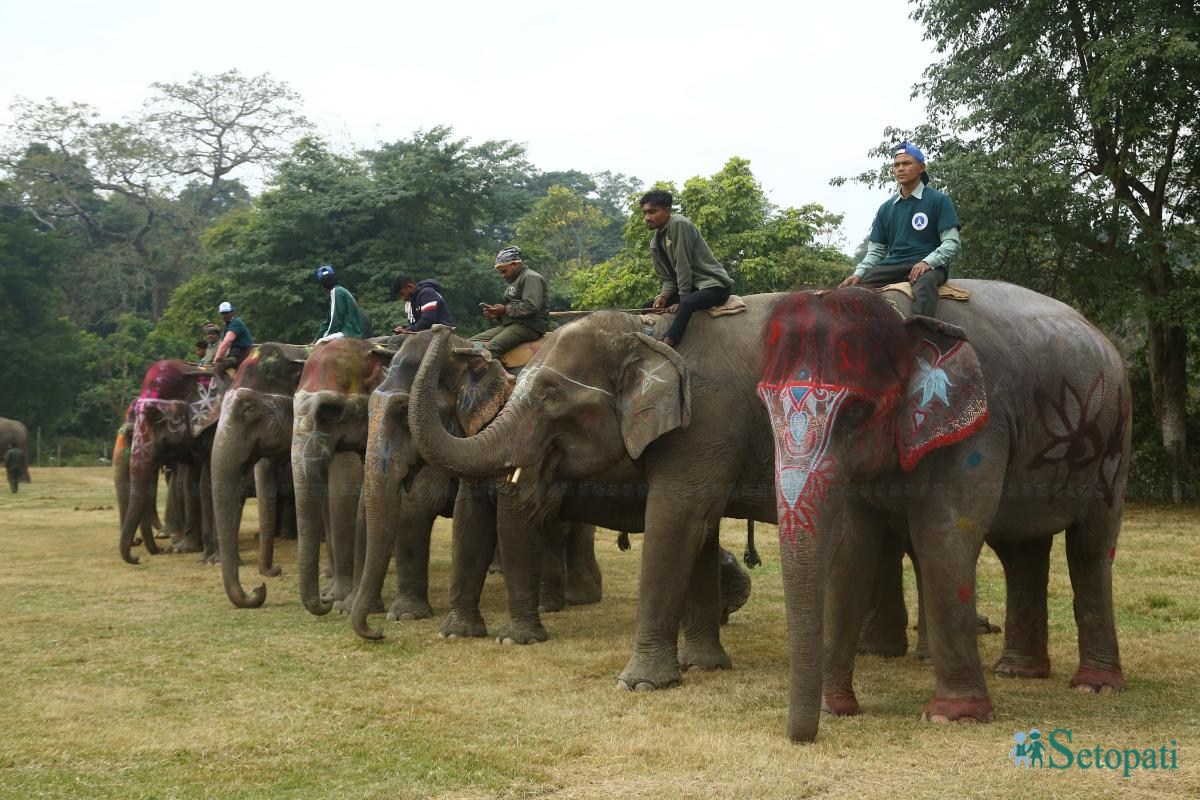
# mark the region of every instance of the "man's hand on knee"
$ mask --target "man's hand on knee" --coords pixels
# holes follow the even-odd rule
[[[838,288],[842,288],[857,285],[861,282],[861,278],[855,274],[851,274],[839,284]]]
[[[908,277],[910,283],[914,283],[918,280],[920,276],[927,272],[932,268],[924,261],[920,261],[913,266]]]

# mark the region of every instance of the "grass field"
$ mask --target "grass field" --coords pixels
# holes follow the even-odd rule
[[[1128,510],[1115,569],[1117,621],[1129,690],[1117,696],[1084,696],[1065,687],[1077,663],[1070,591],[1061,538],[1055,544],[1051,573],[1051,679],[1042,681],[989,680],[998,721],[990,725],[933,725],[918,721],[933,686],[929,668],[908,658],[859,657],[855,680],[864,715],[851,719],[824,719],[817,743],[798,747],[785,740],[787,654],[774,529],[760,526],[764,567],[754,571],[754,595],[723,632],[733,672],[688,674],[679,690],[633,695],[614,688],[633,641],[640,536],[632,553],[620,553],[608,531],[596,537],[606,585],[603,603],[545,617],[552,640],[533,647],[500,647],[491,640],[440,640],[437,620],[387,624],[384,642],[361,641],[342,616],[310,617],[298,601],[292,541],[276,550],[285,574],[268,582],[270,595],[261,610],[235,610],[221,590],[219,569],[197,563],[195,556],[163,555],[135,568],[119,561],[115,504],[106,468],[34,469],[33,484],[0,496],[0,590],[5,600],[0,622],[0,794],[4,797],[440,797],[651,798],[1200,797],[1200,509]],[[1178,769],[1153,771],[1017,769],[1008,758],[1015,731],[1072,729],[1072,748],[1176,748]],[[986,550],[980,565],[980,610],[1001,623],[1004,615],[1003,579],[996,557]],[[441,521],[435,533],[430,597],[439,613],[445,612],[450,524]],[[503,618],[503,587],[491,577],[484,596],[484,612],[493,627]],[[243,558],[253,564],[254,501],[243,524]],[[979,640],[985,665],[998,658],[1001,638]],[[723,543],[740,553],[742,526],[729,524]],[[260,579],[244,568],[246,585]]]

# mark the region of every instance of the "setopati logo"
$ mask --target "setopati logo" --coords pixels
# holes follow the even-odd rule
[[[1072,729],[1056,728],[1047,736],[1035,728],[1027,732],[1017,731],[1013,737],[1014,744],[1008,755],[1016,767],[1057,770],[1080,769],[1084,770],[1097,769],[1120,771],[1125,777],[1137,770],[1151,770],[1178,769],[1176,740],[1155,749],[1129,746],[1111,747],[1104,744],[1085,744],[1076,741]]]

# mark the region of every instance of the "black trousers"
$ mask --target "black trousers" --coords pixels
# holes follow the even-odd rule
[[[7,476],[11,491],[14,494],[18,492],[20,477],[21,479],[21,469],[19,468],[14,470],[6,468]]]
[[[936,318],[938,287],[946,282],[947,278],[946,270],[942,268],[931,268],[921,275],[913,286],[913,295],[912,314]],[[912,268],[917,262],[888,265],[876,265],[868,270],[861,280],[862,284],[868,286],[884,286],[907,280]]]
[[[667,306],[678,303],[679,307],[665,336],[670,337],[675,344],[679,344],[682,340],[692,314],[696,311],[716,307],[726,303],[732,291],[728,288],[708,288],[694,291],[681,299],[677,293],[667,300]],[[649,310],[653,305],[653,301],[643,307]]]

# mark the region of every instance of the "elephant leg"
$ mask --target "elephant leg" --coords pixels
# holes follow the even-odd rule
[[[566,541],[569,535],[569,523],[552,522],[545,524],[545,537],[541,560],[539,598],[539,612],[550,613],[561,611],[566,607],[566,585],[567,581],[566,564]]]
[[[356,453],[345,452],[336,454],[331,461],[329,487],[330,494],[328,540],[330,555],[333,565],[333,581],[331,593],[333,601],[343,600],[350,595],[353,585],[355,538],[356,534],[363,472],[361,459]]]
[[[908,647],[907,633],[908,619],[903,590],[903,536],[889,535],[883,538],[868,612],[860,635],[858,652],[893,657],[905,655]]]
[[[155,539],[153,524],[156,515],[158,479],[157,481],[157,473],[147,489],[146,504],[140,525],[140,531],[142,542],[148,554],[156,555],[162,552]]]
[[[858,715],[860,708],[853,687],[853,672],[859,637],[879,580],[877,573],[885,550],[892,550],[886,540],[892,536],[880,514],[851,500],[847,503],[840,526],[831,526],[832,531],[841,530],[841,538],[835,538],[828,573],[823,622],[824,665],[822,684],[822,711],[839,716]]]
[[[1122,691],[1126,683],[1121,666],[1114,617],[1112,593],[1112,568],[1121,521],[1121,500],[1116,501],[1115,509],[1110,509],[1096,498],[1084,519],[1066,528],[1066,554],[1072,589],[1079,650],[1079,665],[1070,682],[1071,687],[1084,692],[1109,693]]]
[[[908,554],[913,565],[917,597],[917,623],[915,627],[917,634],[917,642],[912,655],[916,660],[928,663],[931,660],[927,633],[928,629],[925,610],[925,593],[922,581],[922,574],[919,560],[914,550]]]
[[[367,529],[366,524],[366,495],[360,491],[359,502],[355,524],[353,554],[352,587],[350,593],[337,607],[341,613],[350,614],[357,600],[358,595],[363,586],[362,581],[366,556]],[[365,598],[367,613],[384,613],[384,606],[379,588],[375,588],[371,596]]]
[[[719,520],[726,497],[710,495],[702,499],[693,495],[682,495],[676,488],[695,484],[695,479],[680,475],[664,475],[650,481],[646,510],[646,530],[643,540],[637,623],[634,652],[618,679],[618,685],[629,690],[639,691],[670,688],[682,682],[678,659],[678,635],[694,567],[707,535]],[[673,457],[685,464],[695,462],[674,452]],[[720,483],[720,477],[714,476],[713,483]]]
[[[1008,460],[1006,444],[974,441],[975,449],[987,448],[991,455],[969,481],[945,486],[941,494],[913,503],[908,512],[910,537],[917,556],[924,564],[921,587],[929,647],[935,671],[934,697],[926,706],[921,718],[938,722],[961,720],[989,722],[995,718],[983,676],[977,642],[976,567],[985,532],[989,530],[998,506]],[[934,467],[925,464],[926,475]]]
[[[204,551],[201,535],[201,513],[199,491],[199,471],[194,465],[182,465],[176,469],[175,480],[180,483],[181,533],[172,548],[177,553],[195,553]]]
[[[743,606],[750,596],[752,585],[750,576],[733,554],[719,546],[720,596],[720,625],[727,624],[731,615]]]
[[[574,523],[569,526],[566,542],[566,602],[570,605],[585,605],[600,602],[603,595],[603,579],[600,566],[595,556],[595,525]]]
[[[203,548],[202,561],[209,564],[220,564],[219,543],[215,531],[210,461],[206,459],[199,469],[200,477],[198,491],[199,489],[201,520],[201,537]],[[238,501],[244,503],[244,498]]]
[[[497,631],[497,641],[506,644],[529,644],[547,640],[548,634],[540,619],[540,596],[542,581],[541,573],[544,560],[556,561],[555,571],[562,570],[563,536],[561,523],[553,522],[535,523],[516,508],[516,487],[506,485],[497,490],[497,530],[499,547],[505,568],[504,579],[508,604],[508,618]],[[553,579],[560,593],[552,602],[563,603],[562,590],[564,579],[560,573]],[[551,555],[543,557],[547,550],[554,550]]]
[[[496,507],[485,484],[462,480],[459,485],[459,493],[454,506],[452,544],[452,560],[449,593],[450,610],[440,629],[440,635],[448,639],[460,636],[481,637],[487,635],[487,628],[479,607],[480,597],[496,545]]]
[[[732,668],[731,660],[720,642],[721,607],[720,562],[719,519],[705,535],[692,570],[687,602],[682,619],[683,641],[678,654],[678,664],[683,671],[693,668],[709,670]]]
[[[271,459],[263,458],[256,463],[254,469],[259,515],[258,571],[260,575],[274,577],[280,575],[282,569],[274,563],[274,546],[279,527],[281,507],[279,492],[279,485],[276,479],[276,466]]]
[[[1004,677],[1044,678],[1049,676],[1047,588],[1052,537],[1046,537],[1026,542],[1003,542],[990,544],[1003,565],[1006,583],[1007,601],[1004,649],[993,669],[994,674]]]
[[[396,566],[397,594],[387,613],[388,620],[414,620],[432,617],[434,613],[428,599],[428,574],[432,528],[438,516],[436,512],[423,509],[409,510],[398,516],[395,522],[400,531],[392,550]]]

